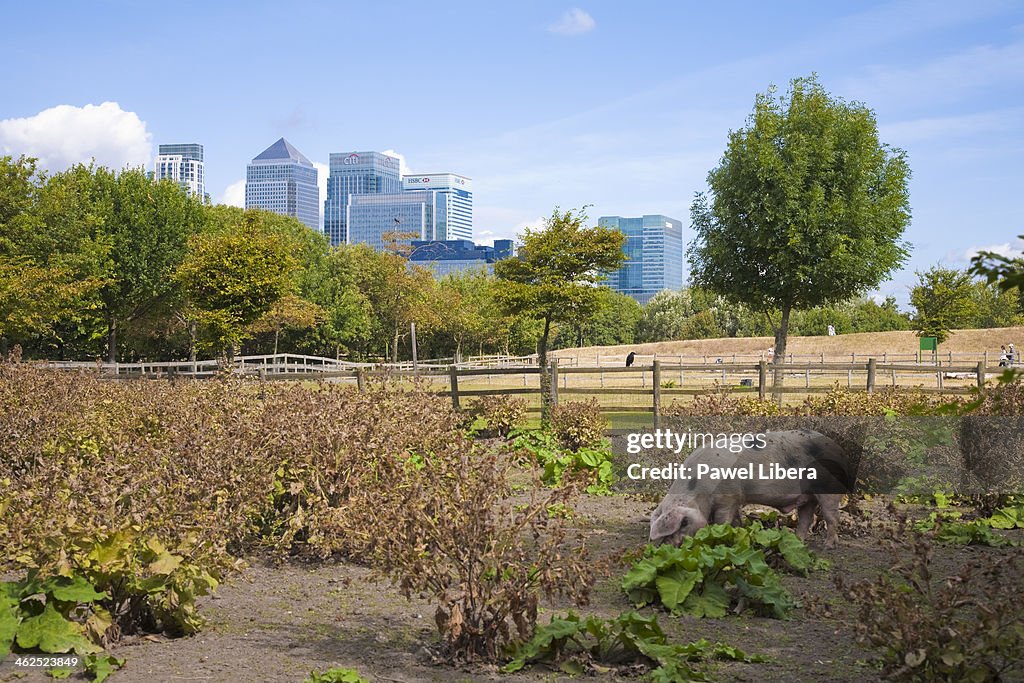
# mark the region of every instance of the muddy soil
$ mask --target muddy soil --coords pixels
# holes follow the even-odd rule
[[[249,558],[250,567],[201,603],[209,625],[198,635],[179,639],[144,638],[119,644],[111,652],[127,660],[124,669],[108,679],[114,683],[190,681],[302,681],[312,670],[321,671],[338,666],[354,668],[371,681],[504,681],[508,683],[573,680],[541,665],[512,676],[484,666],[453,667],[431,663],[428,649],[436,643],[432,606],[425,600],[406,601],[387,582],[375,580],[367,568],[341,563],[275,565],[260,558]],[[839,548],[824,550],[821,535],[812,538],[811,547],[832,562],[831,570],[814,572],[808,577],[784,576],[786,588],[809,604],[829,605],[831,615],[820,609],[800,610],[788,621],[742,615],[716,619],[676,618],[662,612],[658,618],[673,642],[688,642],[702,637],[722,641],[770,658],[768,663],[715,662],[709,668],[713,680],[786,682],[807,681],[871,681],[879,678],[869,653],[856,646],[850,624],[853,611],[837,595],[832,581],[836,572],[851,580],[873,577],[893,563],[892,553],[879,543],[881,533],[871,526],[888,518],[883,506],[876,503],[864,518],[846,517]],[[588,497],[581,505],[575,522],[588,533],[594,558],[605,561],[609,569],[596,585],[590,606],[577,611],[611,617],[631,608],[618,585],[626,566],[623,557],[643,547],[647,534],[647,516],[656,503],[634,496]],[[1009,552],[992,548],[940,546],[936,552],[936,571],[949,575],[969,559]],[[0,680],[52,681],[41,671],[15,673],[5,664]],[[564,613],[570,604],[547,604],[547,613]],[[605,674],[602,680],[637,680]],[[1014,535],[1024,541],[1024,531]]]

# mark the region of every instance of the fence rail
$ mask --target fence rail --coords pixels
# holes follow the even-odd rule
[[[827,392],[837,383],[846,385],[847,389],[873,392],[885,386],[908,386],[925,393],[964,394],[976,387],[984,388],[987,378],[1006,369],[981,360],[971,363],[954,355],[953,362],[915,363],[900,360],[884,364],[874,357],[862,362],[823,361],[770,364],[765,361],[734,363],[670,363],[660,358],[630,366],[578,365],[578,361],[554,357],[550,365],[552,380],[548,401],[557,405],[560,396],[587,396],[605,398],[602,407],[608,411],[653,413],[655,424],[659,423],[664,401],[677,397],[692,396],[725,389],[765,397],[770,394],[802,395]],[[91,369],[112,378],[167,377],[210,377],[224,372],[270,380],[314,378],[335,382],[352,382],[362,391],[370,380],[386,378],[416,378],[434,393],[451,398],[454,407],[463,408],[462,399],[489,396],[527,396],[536,404],[530,410],[540,410],[540,372],[534,357],[497,357],[469,358],[459,363],[376,364],[347,362],[328,358],[290,354],[238,357],[232,364],[216,361],[181,361],[109,364],[47,362],[44,366],[59,369]],[[785,384],[776,388],[774,381],[775,372],[783,373]]]

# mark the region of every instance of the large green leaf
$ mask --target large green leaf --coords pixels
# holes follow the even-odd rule
[[[670,610],[674,612],[688,597],[696,584],[704,578],[700,572],[691,572],[678,567],[658,576],[655,581],[662,603]]]
[[[18,607],[19,603],[18,599],[13,595],[15,584],[11,583],[0,583],[0,661],[4,660],[9,653],[21,621]]]
[[[83,603],[90,603],[108,598],[108,594],[104,592],[99,592],[82,576],[76,575],[72,577],[57,577],[42,583],[42,589],[58,600],[66,602]]]
[[[86,639],[80,625],[67,619],[51,604],[47,604],[41,614],[24,620],[18,629],[16,640],[19,647],[28,650],[37,649],[46,653],[62,653],[75,652],[79,654],[94,653],[103,650]]]

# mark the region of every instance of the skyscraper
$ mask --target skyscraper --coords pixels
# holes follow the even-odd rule
[[[317,182],[318,171],[309,160],[282,137],[252,160],[247,168],[245,208],[257,208],[295,217],[312,229],[319,231],[319,190]]]
[[[613,290],[632,297],[642,304],[646,304],[654,294],[664,289],[679,290],[683,284],[683,246],[681,222],[663,215],[646,215],[636,218],[626,218],[618,216],[599,217],[598,226],[620,230],[627,238],[623,251],[628,259],[620,269],[610,275],[605,283]]]
[[[434,240],[434,212],[436,202],[435,193],[426,191],[379,194],[349,194],[345,220],[347,227],[347,239],[349,244],[364,243],[382,251],[387,243],[387,233],[405,233],[406,237],[398,241],[407,245],[412,240]]]
[[[398,158],[376,152],[347,152],[343,153],[331,153],[329,159],[329,174],[327,184],[327,195],[324,202],[324,232],[329,238],[332,246],[360,241],[351,239],[348,222],[349,197],[353,195],[384,194],[401,193],[400,162]]]
[[[402,186],[404,191],[433,190],[436,194],[434,240],[473,240],[472,182],[469,178],[452,173],[437,173],[435,174],[407,175],[402,177]]]
[[[186,144],[160,144],[154,166],[154,180],[169,179],[177,183],[190,194],[201,199],[205,199],[204,162],[204,150],[203,145],[195,143]]]

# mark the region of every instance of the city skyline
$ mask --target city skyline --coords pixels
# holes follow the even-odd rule
[[[244,165],[265,142],[284,136],[305,152],[319,172],[321,200],[325,199],[328,154],[335,149],[380,149],[410,163],[403,176],[449,168],[474,179],[475,241],[513,237],[558,207],[590,206],[590,216],[662,213],[682,219],[689,240],[689,205],[725,149],[728,132],[744,125],[757,93],[814,71],[833,96],[864,102],[876,112],[882,141],[906,150],[914,175],[910,186],[914,220],[905,237],[915,247],[907,267],[879,290],[905,303],[915,272],[937,263],[964,268],[977,248],[1020,249],[1015,236],[1024,231],[1017,194],[1024,178],[1019,162],[1024,144],[1024,7],[1018,2],[879,2],[846,6],[797,1],[780,8],[745,2],[729,8],[681,4],[646,4],[631,8],[611,1],[562,6],[532,1],[502,8],[454,1],[450,17],[411,2],[377,7],[304,2],[289,10],[240,3],[130,8],[117,2],[88,7],[66,2],[6,7],[11,33],[8,48],[20,67],[0,74],[0,153],[36,156],[51,171],[95,157],[100,164],[151,167],[157,143],[196,140],[206,145],[206,189],[214,201],[244,204]],[[186,80],[169,61],[130,58],[164,35],[179,38],[202,58],[204,78]],[[299,36],[301,49],[253,51],[251,38],[273,30]],[[332,73],[345,74],[344,88],[323,87]],[[171,85],[190,90],[191,98],[166,98]],[[394,40],[394,49],[376,50],[382,34]],[[346,41],[334,41],[336,26],[346,25]],[[183,38],[175,28],[186,22],[192,28]],[[274,99],[264,89],[286,85]]]

